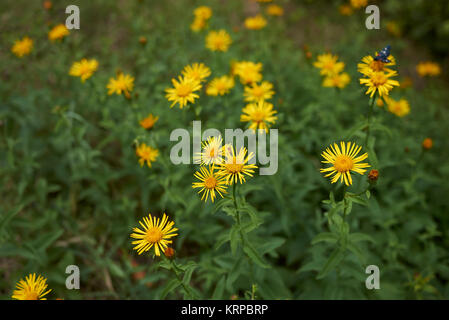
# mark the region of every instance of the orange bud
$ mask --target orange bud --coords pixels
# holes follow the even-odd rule
[[[422,143],[422,146],[423,148],[428,150],[432,148],[433,144],[433,142],[431,138],[425,138]]]
[[[164,254],[167,258],[172,258],[175,254],[175,250],[173,248],[169,247],[165,249]]]

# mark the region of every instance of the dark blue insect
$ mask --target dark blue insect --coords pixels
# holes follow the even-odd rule
[[[380,51],[374,59],[374,60],[379,61],[379,60],[385,63],[387,63],[391,62],[388,58],[390,55],[390,51],[391,47],[392,46],[388,45]]]

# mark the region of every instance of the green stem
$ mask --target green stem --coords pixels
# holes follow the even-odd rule
[[[376,102],[377,94],[375,94],[371,101],[369,108],[368,119],[367,131],[365,141],[365,145],[366,149],[368,146],[368,144],[370,133],[371,118],[372,116],[375,100]]]

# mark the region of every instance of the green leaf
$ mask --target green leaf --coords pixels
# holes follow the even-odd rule
[[[240,228],[238,225],[234,225],[231,227],[230,234],[230,241],[231,251],[233,255],[235,255],[237,250],[239,239],[240,241]]]
[[[315,236],[311,242],[312,245],[314,245],[320,242],[324,242],[335,243],[338,241],[339,237],[339,236],[333,233],[328,232],[324,232]]]
[[[177,280],[179,279],[173,279],[169,281],[162,292],[159,298],[160,299],[164,299],[165,297],[179,286],[182,284]]]
[[[329,272],[330,272],[341,262],[344,257],[344,254],[345,250],[341,248],[336,248],[331,255],[320,272],[317,277],[317,279],[321,279],[327,276]]]
[[[258,265],[263,268],[270,268],[270,267],[264,260],[252,244],[246,239],[245,244],[243,248],[245,253],[247,254],[250,259]]]
[[[362,251],[356,244],[352,243],[348,243],[347,246],[348,250],[355,254],[361,263],[364,264],[366,263],[366,258],[363,252]]]
[[[370,235],[362,233],[353,233],[349,235],[349,240],[352,242],[369,241],[373,243],[375,243],[375,241]]]
[[[188,286],[191,280],[192,275],[194,271],[197,267],[197,265],[192,263],[192,264],[186,266],[185,273],[184,272],[183,283]]]
[[[225,281],[226,277],[224,276],[222,276],[220,280],[218,282],[216,286],[212,295],[212,298],[213,300],[222,299],[224,294],[225,285]]]

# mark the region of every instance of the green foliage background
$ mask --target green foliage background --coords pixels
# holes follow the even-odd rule
[[[50,12],[43,9],[40,1],[3,1],[0,17],[1,38],[0,65],[0,298],[9,299],[16,282],[32,272],[43,274],[53,290],[49,299],[151,299],[188,297],[159,260],[146,255],[139,256],[133,251],[129,235],[143,215],[168,213],[180,231],[174,243],[184,282],[192,287],[197,297],[227,299],[234,295],[240,298],[287,299],[443,299],[449,296],[448,216],[449,172],[447,83],[442,79],[418,79],[414,70],[417,61],[428,58],[427,48],[417,45],[407,37],[396,38],[381,30],[365,30],[363,10],[345,18],[338,13],[339,1],[301,4],[297,1],[280,1],[286,12],[283,18],[269,18],[268,26],[260,31],[247,31],[242,26],[244,17],[252,14],[254,6],[242,1],[148,1],[58,1]],[[244,223],[245,233],[255,252],[244,255],[233,240],[232,214],[226,207],[202,202],[191,186],[196,166],[174,165],[169,161],[171,131],[176,128],[191,129],[192,111],[169,107],[163,91],[186,64],[202,61],[212,69],[212,77],[228,73],[231,60],[262,62],[264,79],[273,83],[276,93],[273,102],[280,116],[274,127],[279,129],[279,168],[276,175],[251,178],[240,190],[240,204],[245,207]],[[348,140],[363,144],[369,100],[358,83],[357,64],[362,57],[388,45],[392,45],[400,76],[412,76],[415,85],[408,89],[394,89],[393,98],[406,97],[411,105],[411,113],[403,119],[376,107],[372,132],[375,137],[375,156],[368,158],[372,167],[380,171],[380,178],[368,199],[355,199],[347,221],[355,248],[343,251],[327,270],[336,242],[328,223],[329,213],[343,195],[341,186],[333,185],[319,173],[321,151],[335,141]],[[245,128],[239,120],[243,103],[243,87],[238,83],[229,96],[214,98],[202,94],[196,105],[201,108],[202,128]],[[351,85],[340,91],[322,87],[319,73],[301,49],[305,43],[315,56],[327,50],[339,55],[351,77]],[[213,8],[210,29],[225,28],[234,41],[227,53],[214,53],[204,47],[204,33],[196,34],[189,29],[195,7],[206,4]],[[50,43],[47,38],[48,27],[65,21],[65,6],[76,3],[81,8],[81,29],[73,32],[61,43]],[[119,69],[136,77],[132,100],[107,95],[106,83]],[[71,64],[85,57],[98,59],[100,65],[97,73],[84,84],[67,74]],[[152,168],[139,166],[132,146],[136,140],[158,147],[161,154]],[[18,59],[9,52],[13,41],[26,34],[35,40],[35,48],[30,56]],[[66,290],[64,269],[71,264],[79,265],[81,272],[81,290]],[[371,264],[379,266],[381,273],[381,290],[365,289],[365,267]],[[137,122],[150,112],[161,117],[153,130],[147,133]],[[365,177],[356,177],[348,192],[359,193],[367,182]],[[434,140],[434,148],[422,154],[421,143],[426,136]],[[378,6],[392,8],[395,1],[382,1]],[[332,192],[337,202],[323,203]],[[148,42],[144,47],[137,40],[144,35]],[[426,285],[419,282],[423,277],[430,277]],[[396,19],[393,9],[387,19]],[[145,271],[141,280],[135,273]]]

